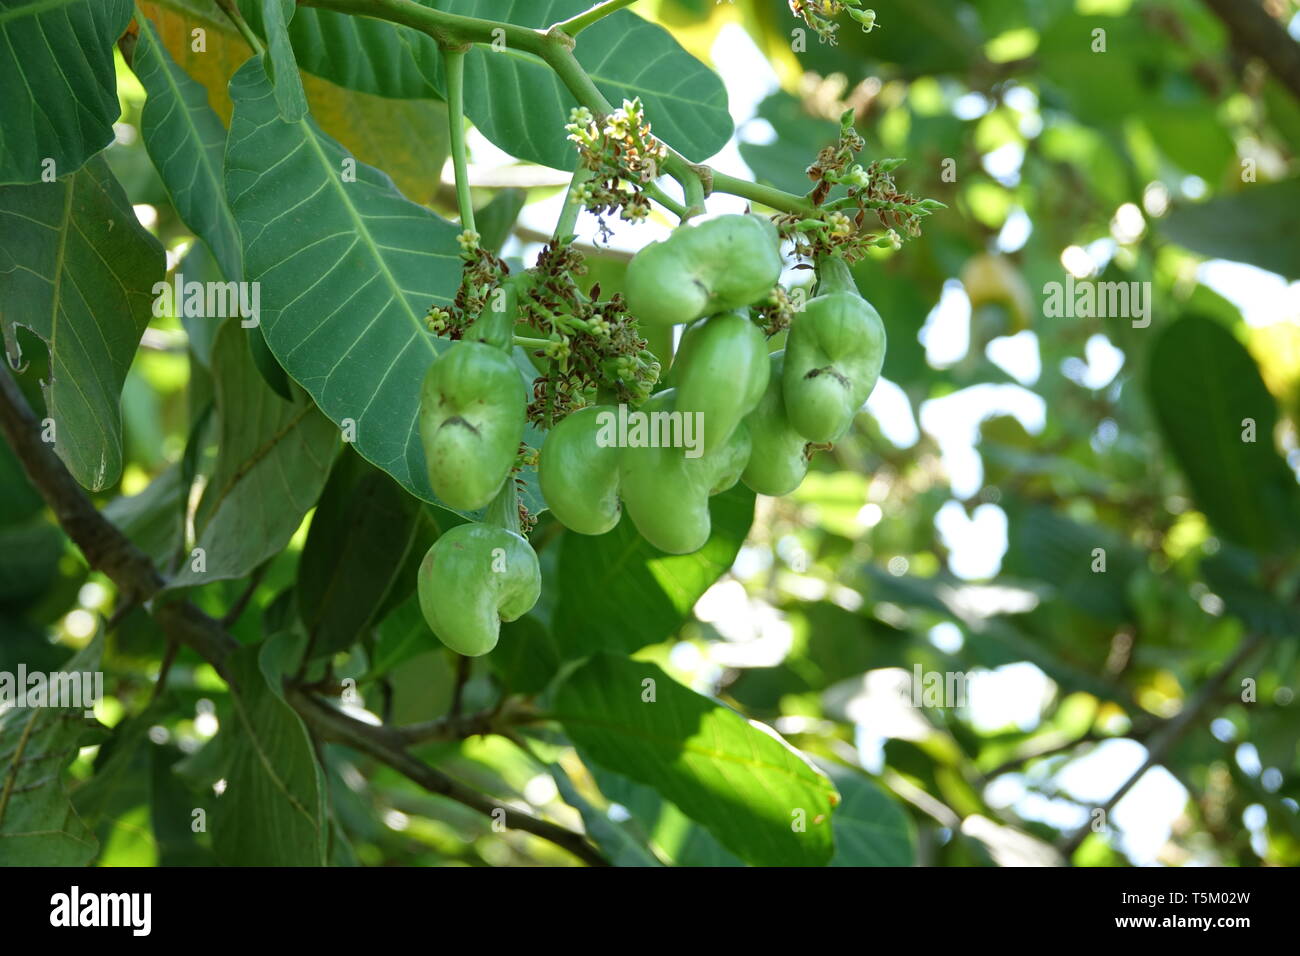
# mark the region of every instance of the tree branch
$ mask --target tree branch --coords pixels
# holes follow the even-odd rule
[[[1291,38],[1285,27],[1267,12],[1257,0],[1203,0],[1227,28],[1235,45],[1242,50],[1261,59],[1275,76],[1291,93],[1296,99],[1300,101],[1300,44]]]
[[[1247,636],[1226,663],[1205,682],[1182,710],[1159,728],[1147,746],[1148,755],[1144,762],[1112,795],[1100,808],[1106,816],[1123,797],[1148,771],[1162,762],[1170,751],[1200,719],[1209,704],[1214,701],[1220,689],[1227,681],[1268,639],[1263,633],[1255,633]],[[1060,843],[1059,849],[1068,859],[1092,831],[1090,825],[1084,825]]]
[[[401,734],[391,728],[366,724],[351,717],[314,696],[291,687],[286,689],[294,706],[314,732],[325,738],[352,748],[394,769],[430,792],[444,796],[492,818],[500,809],[508,826],[534,835],[560,846],[591,866],[610,866],[609,862],[580,834],[497,803],[415,758],[405,748]]]
[[[82,552],[91,567],[106,574],[123,594],[142,602],[155,595],[166,582],[150,560],[96,509],[48,443],[40,440],[40,424],[7,368],[0,368],[0,430],[13,449],[32,485],[38,490],[65,531]],[[441,794],[490,817],[498,807],[494,802],[419,761],[404,749],[409,741],[435,738],[440,734],[464,736],[489,729],[479,715],[469,715],[444,728],[417,726],[404,731],[364,724],[328,706],[312,695],[290,687],[291,700],[306,722],[325,736],[355,748],[396,769],[431,792]],[[168,639],[192,648],[229,681],[225,662],[239,644],[220,623],[186,600],[155,605],[150,611]],[[507,824],[557,844],[593,866],[610,865],[581,834],[503,806]]]

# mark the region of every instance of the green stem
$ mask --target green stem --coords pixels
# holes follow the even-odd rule
[[[368,16],[404,25],[428,34],[444,46],[456,46],[468,43],[490,43],[502,35],[509,48],[535,55],[548,65],[578,102],[597,114],[606,115],[614,109],[573,54],[573,38],[562,30],[540,31],[502,22],[440,12],[410,0],[299,0],[300,5]],[[803,197],[705,169],[712,179],[712,190],[740,196],[773,209],[809,217],[819,217],[820,210]],[[685,185],[685,170],[692,164],[670,147],[666,170]],[[671,200],[664,202],[662,192],[656,190],[651,196],[679,216],[687,212],[686,207]],[[577,18],[590,18],[600,6]]]
[[[558,23],[550,29],[562,31],[571,37],[576,37],[578,33],[607,16],[623,8],[630,6],[636,0],[604,0],[585,12]]]
[[[647,195],[674,214],[680,220],[688,219],[690,212],[686,206],[674,200],[653,183],[647,183],[643,188]]]
[[[484,517],[484,522],[520,534],[520,521],[517,492],[513,475],[507,477],[506,482],[488,507]]]
[[[508,23],[448,13],[433,9],[411,0],[299,0],[299,5],[370,17],[404,25],[428,34],[442,46],[455,47],[468,43],[491,43],[500,35],[508,47],[540,55],[548,44],[544,32]]]
[[[554,236],[555,240],[562,240],[570,236],[574,235],[578,218],[581,211],[581,204],[575,201],[574,194],[576,189],[591,178],[592,172],[583,165],[580,158],[565,195],[564,206],[555,227]]]
[[[218,6],[227,16],[247,43],[255,55],[260,55],[265,51],[262,43],[242,16],[234,0],[216,0]]]
[[[513,336],[513,344],[528,349],[532,348],[543,349],[551,344],[549,340],[520,336]]]
[[[687,208],[687,214],[683,221],[706,211],[705,202],[704,186],[701,176],[694,169],[688,167],[688,171],[684,174],[675,177],[683,189],[685,201]]]
[[[856,295],[860,295],[850,270],[844,260],[838,256],[827,256],[818,259],[816,263],[818,280],[817,295],[839,292],[848,292]]]
[[[464,110],[464,67],[465,51],[458,49],[443,49],[447,93],[447,102],[449,118],[450,146],[453,162],[460,219],[463,230],[475,231],[474,213],[468,176]]]
[[[805,199],[782,190],[751,182],[714,171],[712,174],[714,191],[722,192],[743,197],[777,210],[813,217],[819,216],[819,209]]]

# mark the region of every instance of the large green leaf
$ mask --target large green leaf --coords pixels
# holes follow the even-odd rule
[[[300,7],[290,25],[290,35],[303,28],[308,36],[298,44],[312,55],[323,50],[319,67],[333,82],[311,73],[301,74],[311,113],[320,127],[363,162],[382,167],[407,197],[421,203],[431,202],[440,184],[440,176],[448,151],[448,124],[445,106],[412,63],[407,68],[414,79],[413,85],[388,97],[375,95],[375,88],[389,89],[385,83],[366,84],[363,77],[349,74],[346,68],[358,62],[333,40],[334,28],[358,35],[357,43],[376,30],[393,32],[389,23]],[[233,108],[226,89],[229,80],[248,57],[248,45],[211,0],[140,0],[139,9],[150,17],[164,46],[187,75],[206,88],[213,111],[227,123]],[[384,76],[402,61],[400,50],[385,48],[364,61]],[[207,46],[200,51],[193,50],[193,29],[203,28]],[[260,0],[245,0],[250,10],[260,17]],[[407,29],[408,39],[418,43],[421,35]],[[436,56],[436,45],[425,36],[431,55]]]
[[[0,88],[4,89],[5,108],[0,113],[0,183],[37,183],[48,172],[42,165],[47,158],[54,161],[53,175],[60,177],[76,172],[89,158],[113,141],[113,125],[120,113],[116,90],[112,48],[131,18],[132,0],[0,0]]]
[[[229,89],[236,104],[226,160],[228,193],[242,235],[247,279],[260,282],[263,332],[279,363],[308,390],[326,415],[339,424],[355,423],[355,448],[418,497],[435,503],[418,434],[419,390],[424,375],[438,351],[449,343],[428,333],[423,317],[431,303],[449,304],[459,283],[458,227],[401,197],[385,174],[357,162],[355,182],[343,180],[344,161],[352,159],[308,119],[291,125],[280,120],[266,75],[255,58],[239,70]],[[536,512],[542,505],[531,480],[524,501]]]
[[[725,146],[733,131],[725,88],[716,74],[683,50],[666,30],[624,10],[599,21],[580,35],[574,55],[606,98],[617,107],[625,100],[640,96],[655,134],[692,160],[703,161]],[[560,169],[571,169],[575,153],[563,127],[577,102],[552,71],[536,57],[507,47],[503,50],[478,45],[467,54],[465,66],[466,111],[477,128],[498,147],[523,159]],[[589,0],[452,0],[443,6],[449,11],[541,29],[591,7]],[[443,91],[442,75],[432,78]]]
[[[222,165],[227,130],[208,104],[207,91],[184,72],[169,55],[151,21],[140,18],[140,29],[131,64],[147,95],[140,120],[142,140],[181,218],[189,228],[207,244],[227,280],[239,281],[243,276],[238,231],[226,200]]]
[[[607,799],[625,810],[630,818],[622,825],[633,834],[644,834],[644,841],[674,865],[694,867],[739,867],[745,865],[743,861],[723,847],[708,830],[693,821],[651,787],[633,781],[622,775],[594,766],[589,768],[600,791]]]
[[[90,724],[84,716],[85,707],[13,706],[0,710],[0,866],[87,866],[98,850],[97,840],[73,807],[64,786],[64,771],[77,755],[81,736]],[[101,641],[98,637],[59,670],[65,674],[81,674],[81,682],[100,667]],[[17,675],[7,674],[9,690],[16,693]]]
[[[614,106],[639,95],[656,134],[693,160],[704,160],[725,146],[733,130],[724,84],[710,69],[686,52],[666,30],[624,10],[599,21],[581,34],[574,54],[601,92]],[[465,66],[466,112],[475,125],[493,144],[519,158],[561,169],[571,169],[575,153],[563,127],[577,102],[543,60],[524,51],[480,45],[468,52]],[[406,27],[307,9],[298,11],[290,28],[300,66],[307,70],[351,88],[393,97],[428,97],[432,89],[445,96],[445,80],[436,45],[427,35]],[[590,0],[446,0],[435,5],[442,11],[541,29],[590,8]],[[243,0],[251,22],[260,29],[260,21],[249,0]]]
[[[1277,273],[1291,280],[1300,279],[1300,237],[1295,228],[1295,209],[1300,207],[1300,177],[1277,182],[1245,185],[1236,193],[1216,197],[1201,203],[1176,205],[1160,223],[1161,230],[1168,238],[1198,253],[1252,264]]]
[[[58,574],[58,566],[65,549],[65,539],[61,530],[42,515],[38,515],[24,521],[0,528],[0,605],[19,604],[38,597],[52,582]]]
[[[822,763],[842,796],[842,803],[836,807],[833,819],[836,849],[830,866],[842,867],[912,866],[915,859],[915,834],[911,822],[899,805],[878,786],[860,773],[829,763]]]
[[[552,630],[566,660],[600,649],[630,653],[670,637],[690,615],[695,602],[732,564],[752,524],[754,495],[740,486],[711,500],[712,536],[702,549],[689,555],[666,555],[645,542],[626,516],[613,531],[597,537],[567,534],[562,538],[558,574],[560,592]]]
[[[1226,328],[1207,318],[1192,314],[1164,328],[1152,349],[1148,377],[1149,395],[1164,439],[1186,475],[1197,504],[1220,534],[1245,546],[1265,550],[1274,550],[1294,541],[1300,526],[1300,503],[1296,481],[1272,445],[1278,409],[1248,351]],[[1247,419],[1254,420],[1254,441],[1243,440]]]
[[[829,780],[775,733],[741,715],[676,683],[655,664],[597,653],[561,683],[553,711],[585,759],[654,788],[714,834],[725,847],[755,865],[824,865],[832,858],[831,808],[838,798]],[[654,700],[646,700],[647,680],[653,680]]]
[[[613,865],[623,867],[653,867],[662,865],[646,845],[626,829],[584,798],[565,769],[558,763],[550,763],[548,770],[565,802],[579,811],[588,834]]]
[[[556,675],[565,661],[580,659],[599,649],[630,653],[671,637],[690,616],[696,600],[732,565],[753,519],[754,494],[738,486],[711,501],[712,535],[702,550],[685,556],[669,556],[647,544],[627,518],[605,535],[592,537],[565,532],[557,542],[541,551],[542,598],[530,614],[502,626],[501,642],[489,661],[494,669],[514,692],[539,693]]]
[[[292,403],[277,397],[263,381],[252,361],[246,338],[236,319],[225,321],[213,346],[213,368],[216,412],[219,420],[218,457],[193,519],[198,548],[203,549],[203,570],[196,569],[196,560],[186,561],[172,583],[176,587],[192,586],[217,580],[243,577],[267,559],[281,552],[318,498],[326,482],[339,440],[338,431],[305,396]]]
[[[436,88],[429,78],[438,74],[440,59],[436,41],[420,31],[375,19],[330,11],[304,8],[298,10],[288,26],[298,65],[304,70],[354,90],[391,98],[425,98],[436,95]],[[239,0],[240,9],[254,30],[265,35],[261,0]],[[195,2],[191,0],[159,0],[170,6]]]
[[[0,323],[11,362],[16,368],[21,360],[15,326],[25,326],[45,341],[50,353],[50,381],[43,383],[47,414],[55,423],[55,450],[82,486],[98,491],[116,482],[122,470],[120,394],[126,375],[150,316],[153,285],[164,276],[165,258],[161,245],[138,223],[127,197],[102,158],[96,158],[74,174],[50,184],[0,187]]]
[[[391,478],[356,455],[347,454],[337,463],[315,514],[299,566],[296,593],[302,623],[306,626],[314,657],[328,655],[348,647],[398,598],[406,597],[414,590],[416,567],[437,534],[421,503],[398,486]]]
[[[214,808],[213,846],[222,865],[314,866],[325,864],[328,820],[325,802],[325,783],[306,729],[293,709],[268,685],[259,662],[260,646],[249,646],[233,654],[229,662],[235,720],[221,731],[229,735],[231,761],[226,787]]]
[[[296,9],[295,0],[262,0],[262,14],[268,42],[264,66],[273,85],[280,118],[291,124],[300,121],[307,112],[306,94],[294,55],[288,27]]]

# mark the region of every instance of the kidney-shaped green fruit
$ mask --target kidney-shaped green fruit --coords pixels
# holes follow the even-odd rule
[[[680,412],[701,412],[705,453],[710,454],[721,448],[744,417],[759,401],[768,382],[769,366],[766,337],[744,312],[733,311],[710,317],[690,327],[682,338],[672,373],[677,395],[675,405]]]
[[[758,404],[745,419],[752,447],[742,478],[745,484],[755,492],[771,496],[781,496],[793,492],[802,482],[808,470],[807,440],[793,428],[786,415],[783,394],[783,370],[785,351],[778,351],[770,356],[770,375],[767,387]]]
[[[485,507],[495,496],[512,470],[524,432],[527,389],[512,356],[500,349],[477,342],[457,342],[433,362],[422,385],[419,427],[431,485],[438,498],[454,509],[470,511]]]
[[[811,442],[836,441],[848,431],[854,417],[875,386],[885,357],[886,337],[883,322],[873,306],[858,294],[847,268],[839,258],[821,262],[822,280],[818,295],[807,302],[804,311],[795,316],[787,339],[782,380],[786,414],[796,431]]]
[[[540,596],[541,580],[538,558],[526,539],[506,529],[481,523],[470,523],[454,527],[439,537],[424,557],[418,573],[418,600],[425,620],[441,642],[457,653],[476,657],[490,652],[498,642],[501,621],[513,621],[532,609]]]
[[[641,536],[658,549],[673,554],[689,554],[702,548],[710,536],[711,522],[708,501],[710,496],[734,485],[743,470],[749,449],[748,430],[739,426],[725,445],[714,453],[690,457],[684,447],[628,446],[620,454],[620,487],[625,509]],[[670,389],[653,396],[640,410],[651,416],[674,411],[675,390]]]
[[[582,534],[601,535],[617,526],[621,513],[619,494],[619,466],[620,450],[611,439],[611,420],[616,420],[618,412],[615,406],[589,406],[569,415],[548,433],[540,453],[539,476],[541,491],[550,510],[565,527]]]
[[[712,496],[728,490],[739,482],[746,468],[752,453],[752,442],[749,429],[745,422],[741,420],[721,447],[710,454],[714,465],[714,481],[709,491]]]
[[[665,240],[649,244],[635,255],[626,272],[625,293],[630,311],[641,321],[653,325],[671,325],[695,320],[703,316],[745,307],[762,299],[778,282],[782,266],[779,237],[775,226],[763,216],[736,214],[678,228]]]

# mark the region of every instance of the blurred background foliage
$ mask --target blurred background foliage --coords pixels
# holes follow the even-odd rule
[[[720,498],[721,530],[703,564],[663,558],[613,581],[606,563],[619,540],[572,540],[544,517],[537,534],[548,583],[542,607],[514,626],[465,687],[467,709],[490,705],[501,690],[539,691],[568,642],[597,641],[652,659],[681,681],[771,725],[834,771],[848,821],[836,837],[852,863],[944,865],[1028,863],[1274,865],[1300,864],[1300,660],[1300,286],[1300,103],[1200,0],[874,0],[879,28],[867,36],[847,19],[835,47],[799,34],[784,0],[643,0],[635,6],[721,72],[739,103],[737,145],[718,164],[803,193],[803,172],[850,106],[870,157],[904,156],[900,187],[947,203],[919,240],[860,264],[855,276],[888,325],[886,378],[852,432],[787,500],[760,499],[746,537],[749,495]],[[73,802],[101,839],[101,864],[213,862],[208,837],[168,825],[160,808],[201,806],[225,767],[218,732],[232,705],[213,669],[182,653],[171,666],[165,702],[148,703],[166,645],[143,612],[116,621],[105,646],[111,696],[98,708],[115,744],[82,750]],[[101,503],[151,555],[172,559],[182,538],[187,478],[211,468],[212,441],[202,439],[212,333],[167,317],[151,326],[122,396],[129,466]],[[424,745],[419,755],[481,791],[601,835],[601,846],[688,865],[737,861],[653,791],[586,767],[561,740],[532,740],[530,753],[492,737]],[[333,861],[373,864],[560,864],[568,855],[523,833],[495,833],[490,822],[344,750],[321,749],[334,820]],[[88,571],[0,444],[0,669],[55,667],[94,636],[115,603],[110,583]],[[355,154],[388,170],[408,195],[452,215],[451,188],[429,189],[447,154],[437,102],[384,100],[310,79],[313,113]],[[402,724],[447,713],[455,672],[408,600],[377,607],[361,646],[339,653],[335,675],[354,678],[370,709]],[[206,585],[194,599],[218,617],[248,593],[232,629],[245,641],[295,628],[314,604],[302,549],[363,482],[391,485],[345,453],[315,514],[254,579]],[[142,91],[121,66],[122,121],[108,159],[145,223],[169,249],[169,266],[197,279],[213,266],[177,218],[137,136]],[[500,213],[502,238],[521,202],[529,201],[505,254],[525,258],[536,248],[530,210],[555,207],[561,176],[510,164],[481,174],[475,197]],[[1151,321],[1046,315],[1047,284],[1067,280],[1147,283]],[[927,672],[971,675],[969,698],[958,706],[910,707],[913,680]],[[591,278],[616,291],[627,258],[618,244],[592,253]],[[1086,827],[1151,752],[1157,762],[1095,829]],[[1278,22],[1300,37],[1300,11],[1291,0],[1267,0]],[[167,4],[144,4],[164,35],[184,24]],[[404,527],[452,520],[437,508],[410,508]],[[211,90],[239,64],[213,56]]]

